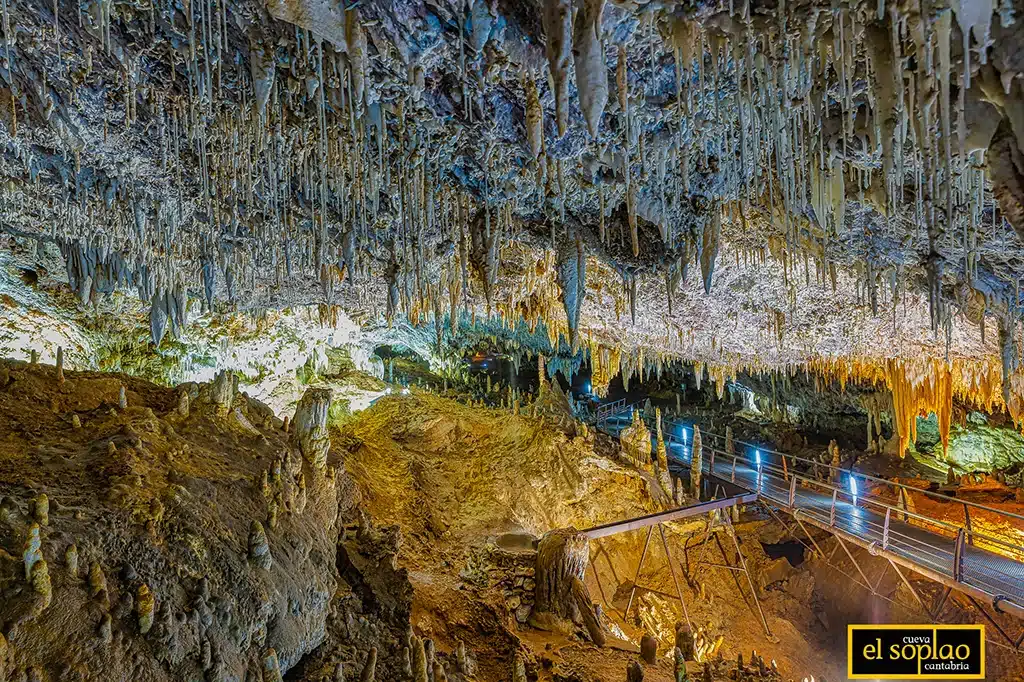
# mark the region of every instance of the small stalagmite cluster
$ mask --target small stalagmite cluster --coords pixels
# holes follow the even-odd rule
[[[376,648],[403,632],[391,614],[363,608],[358,616],[369,624],[365,632],[329,633],[326,624],[329,611],[352,617],[351,607],[331,602],[340,577],[333,559],[346,525],[358,520],[357,494],[336,460],[328,462],[325,412],[313,408],[323,397],[312,388],[297,410],[295,443],[267,407],[238,392],[231,373],[220,374],[212,383],[163,388],[137,380],[3,360],[5,380],[0,389],[0,434],[5,478],[0,484],[0,591],[11,597],[0,604],[0,679],[95,679],[98,670],[152,680],[278,678],[315,650],[338,658],[342,642],[357,650],[363,680],[389,679],[394,666],[378,661]],[[44,476],[35,455],[57,446],[67,454]],[[348,553],[387,557],[388,548],[368,536]],[[383,596],[392,589],[399,605],[406,586],[377,582]],[[345,580],[361,580],[359,569],[349,568]],[[276,503],[275,522],[264,525],[265,516]],[[190,410],[182,412],[180,395],[189,395]],[[71,414],[80,415],[80,426],[71,426]]]

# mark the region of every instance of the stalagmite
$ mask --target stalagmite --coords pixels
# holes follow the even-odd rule
[[[413,641],[412,660],[413,682],[429,682],[427,663],[427,658],[424,643],[422,639],[414,636]]]
[[[63,348],[58,346],[56,354],[56,366],[57,380],[59,384],[63,384],[65,382],[64,371],[64,363]]]
[[[830,455],[831,475],[830,473],[831,482],[835,485],[841,484],[839,471],[841,464],[840,452],[836,440],[831,440],[828,447],[828,451]]]
[[[65,552],[65,564],[69,575],[74,579],[78,579],[79,561],[79,557],[77,545],[71,543]]]
[[[107,584],[105,575],[101,567],[98,562],[93,562],[90,567],[88,581],[90,589],[90,596],[96,598],[105,597],[107,590]]]
[[[460,639],[457,644],[456,649],[456,667],[458,672],[463,675],[471,675],[473,666],[464,641]]]
[[[673,652],[674,674],[674,682],[687,682],[688,678],[688,673],[684,656],[682,651],[678,646],[675,647]]]
[[[262,525],[258,520],[251,523],[248,544],[248,555],[250,563],[254,566],[267,571],[271,568],[273,561],[270,549],[264,529]]]
[[[600,647],[604,645],[605,636],[583,578],[589,556],[589,546],[586,537],[573,529],[550,531],[539,542],[536,563],[536,583],[534,604],[529,619],[530,624],[540,629],[549,630],[558,627],[557,621],[579,617],[592,642]]]
[[[375,682],[376,676],[377,652],[377,647],[372,647],[368,654],[362,671],[360,675],[360,682]]]
[[[32,566],[31,582],[33,590],[38,596],[39,600],[35,608],[37,613],[49,607],[52,600],[52,585],[46,560],[41,559]]]
[[[144,635],[148,633],[153,626],[155,611],[155,598],[150,589],[146,584],[142,584],[138,588],[136,595],[136,609],[138,618],[139,632]]]
[[[662,429],[662,420],[660,408],[656,408],[655,412],[656,418],[656,474],[661,485],[666,494],[672,495],[671,476],[669,470],[669,465],[667,457],[667,450]]]
[[[690,481],[690,495],[692,499],[699,500],[701,496],[702,464],[702,443],[700,430],[699,426],[695,424],[693,428],[693,435],[691,448]]]
[[[326,467],[330,444],[328,432],[328,414],[333,394],[330,389],[317,389],[311,388],[306,391],[296,407],[296,411],[292,424],[292,441],[306,459],[314,468],[323,471]]]
[[[517,652],[514,657],[512,669],[512,682],[527,682],[527,677],[524,658],[521,654]]]
[[[26,580],[31,580],[34,565],[43,559],[41,550],[40,529],[38,524],[32,524],[29,529],[26,539],[23,555],[24,572]]]
[[[262,660],[262,682],[283,682],[283,678],[277,653],[274,648],[270,648],[265,651]]]
[[[98,633],[100,640],[104,645],[109,645],[112,641],[113,637],[112,628],[112,619],[110,613],[104,613],[101,617]]]
[[[641,639],[640,650],[641,658],[649,665],[654,665],[657,661],[657,649],[658,643],[656,638],[645,632]]]
[[[41,526],[45,526],[49,525],[49,514],[50,506],[48,496],[44,493],[36,497],[33,503],[33,519]]]
[[[237,378],[233,372],[229,370],[221,370],[216,375],[210,386],[210,390],[211,400],[216,407],[219,414],[225,415],[230,412],[234,401],[234,396],[237,390]]]

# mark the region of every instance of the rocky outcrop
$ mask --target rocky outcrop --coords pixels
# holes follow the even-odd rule
[[[536,561],[534,606],[529,619],[530,624],[541,629],[564,630],[566,622],[582,627],[592,642],[599,646],[604,646],[605,634],[589,592],[583,581],[584,574],[589,558],[589,545],[585,535],[572,528],[548,532],[539,542]]]
[[[634,411],[631,424],[621,432],[619,438],[623,457],[638,468],[648,472],[651,468],[651,456],[652,448],[651,435],[639,411]]]
[[[63,671],[107,670],[110,679],[163,680],[277,678],[320,657],[357,657],[361,668],[372,646],[389,653],[375,664],[376,679],[391,679],[395,641],[407,630],[411,588],[394,563],[397,530],[383,535],[367,521],[358,537],[344,543],[344,562],[337,549],[346,523],[355,516],[359,493],[334,463],[305,459],[267,409],[233,390],[233,382],[165,389],[137,380],[65,371],[62,385],[54,381],[55,367],[1,361],[9,380],[0,389],[0,458],[4,463],[0,494],[0,594],[0,619],[16,670],[36,669],[43,679],[60,679]],[[280,506],[274,527],[263,526],[272,499]],[[48,618],[57,604],[75,618]],[[339,597],[360,589],[360,601],[339,601]],[[191,395],[191,410],[180,410],[180,395]],[[129,407],[117,409],[123,386]],[[87,581],[78,575],[81,563],[89,566]],[[72,428],[70,414],[80,416],[81,428]],[[227,402],[246,424],[223,410]]]

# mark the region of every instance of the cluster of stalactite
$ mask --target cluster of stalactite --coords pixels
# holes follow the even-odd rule
[[[862,394],[859,401],[874,423],[874,434],[880,435],[880,412],[891,412],[901,457],[917,436],[917,417],[935,413],[944,450],[948,449],[954,399],[963,405],[988,412],[1005,410],[1017,426],[1024,425],[1024,380],[1015,369],[1007,378],[1000,358],[957,358],[949,360],[923,357],[913,359],[869,357],[855,358],[811,358],[807,362],[780,367],[752,361],[716,364],[698,362],[688,363],[668,355],[605,345],[592,341],[588,348],[591,365],[593,391],[602,397],[613,377],[620,375],[627,390],[631,382],[659,378],[668,370],[678,373],[684,365],[692,367],[698,390],[708,378],[713,382],[717,395],[722,399],[727,383],[736,382],[740,374],[775,377],[805,375],[820,392],[836,386],[841,392],[856,386],[861,389],[874,388],[877,392]]]
[[[933,331],[948,330],[955,315],[983,325],[987,312],[1013,330],[1019,294],[1002,271],[986,270],[1005,238],[1003,218],[1024,215],[1019,168],[1024,97],[1009,47],[1014,41],[1014,4],[876,3],[781,5],[768,12],[751,2],[679,11],[543,0],[538,26],[529,26],[485,0],[418,5],[413,25],[385,2],[344,8],[303,0],[260,5],[244,0],[202,0],[183,5],[156,1],[140,12],[124,3],[89,3],[70,10],[59,2],[4,7],[3,137],[1,216],[10,229],[55,240],[64,247],[71,282],[85,302],[117,285],[133,287],[148,305],[154,342],[185,323],[189,295],[253,306],[317,301],[329,320],[339,302],[420,324],[434,322],[440,346],[443,328],[497,314],[510,327],[544,325],[551,346],[593,344],[583,312],[597,261],[621,280],[614,311],[636,320],[638,279],[654,275],[663,280],[669,309],[691,265],[711,292],[727,225],[758,226],[756,243],[741,243],[735,258],[764,263],[769,252],[792,290],[800,269],[835,287],[837,265],[855,270],[863,301],[877,312],[888,288],[893,310],[909,282],[924,279]],[[542,254],[526,272],[502,272],[510,250]],[[617,354],[624,378],[647,371],[641,352]],[[771,310],[766,324],[780,347],[785,343],[785,312]],[[729,361],[702,367],[722,394]],[[604,377],[614,357],[598,352]],[[1001,400],[1017,413],[1009,387]]]

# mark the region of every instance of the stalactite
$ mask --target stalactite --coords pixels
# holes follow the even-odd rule
[[[546,45],[546,54],[553,85],[556,113],[556,120],[559,136],[567,133],[569,108],[568,95],[568,69],[572,54],[572,4],[567,0],[545,0],[541,18],[547,40]]]

